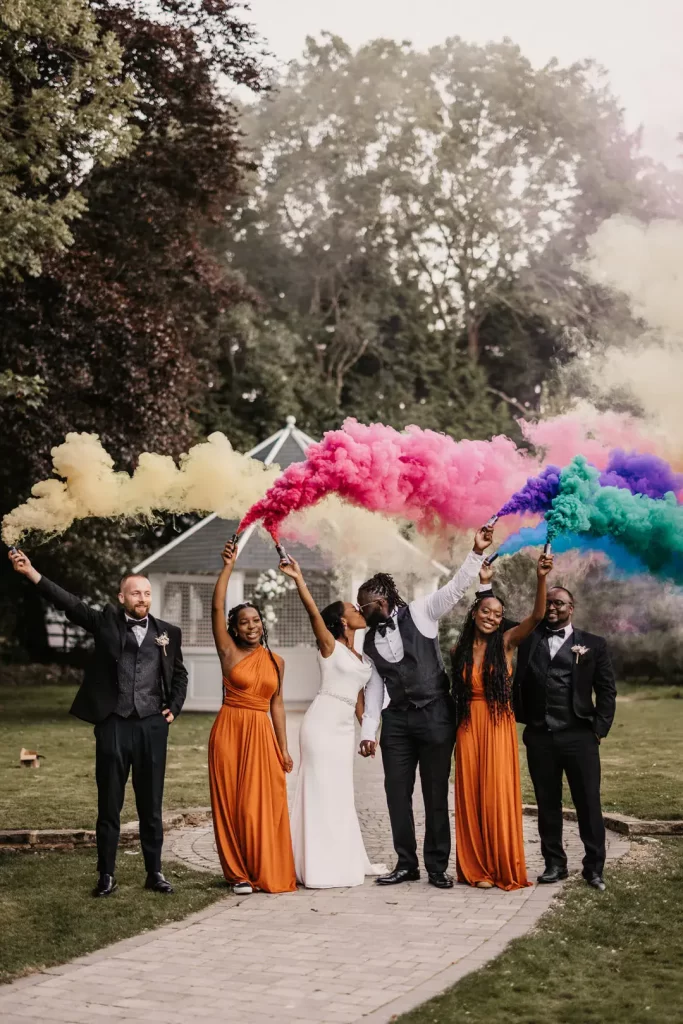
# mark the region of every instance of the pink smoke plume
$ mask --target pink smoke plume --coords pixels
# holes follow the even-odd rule
[[[410,425],[403,433],[382,424],[363,425],[349,418],[340,429],[326,433],[321,442],[308,447],[306,461],[290,465],[259,502],[250,509],[240,525],[240,532],[259,519],[274,538],[278,537],[281,524],[290,513],[311,506],[333,491],[351,503],[386,515],[409,518],[423,531],[436,530],[445,525],[460,528],[480,527],[538,466],[507,437],[498,436],[489,441],[455,441],[448,436]]]
[[[658,446],[652,436],[645,432],[642,422],[629,415],[611,412],[599,413],[594,410],[586,410],[567,413],[547,420],[533,423],[522,420],[517,421],[525,439],[537,449],[543,449],[543,463],[554,463],[564,467],[577,455],[582,455],[599,469],[606,469],[612,448],[620,448],[636,450],[642,453],[655,454]]]

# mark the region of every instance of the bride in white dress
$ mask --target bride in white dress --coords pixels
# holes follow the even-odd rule
[[[299,564],[292,559],[280,565],[281,571],[294,580],[300,597],[310,619],[317,642],[321,681],[320,690],[304,716],[300,732],[300,764],[291,818],[291,831],[297,880],[309,888],[347,887],[361,885],[366,875],[382,874],[385,865],[371,865],[366,853],[355,808],[353,770],[356,745],[354,719],[362,720],[365,686],[370,677],[372,664],[366,656],[358,654],[354,648],[355,631],[366,627],[365,619],[353,604],[337,601],[320,612],[306,585]]]

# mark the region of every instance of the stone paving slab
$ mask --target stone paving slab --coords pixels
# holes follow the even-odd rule
[[[360,888],[305,890],[279,895],[226,896],[225,900],[186,919],[122,942],[68,964],[0,988],[0,1019],[4,1022],[44,1021],[77,1024],[101,1020],[187,1024],[194,1021],[251,1024],[356,1024],[361,1021],[381,1024],[433,996],[498,954],[511,939],[530,930],[561,887],[542,886],[511,893],[458,886],[448,891],[435,890],[423,880],[386,890],[369,879]],[[357,758],[355,773],[357,805],[370,860],[393,865],[394,859],[384,796],[381,757],[374,760]],[[207,871],[219,871],[211,827],[172,831],[166,838],[166,855]],[[533,879],[543,865],[534,820],[526,817],[524,828],[529,874]],[[582,851],[574,823],[565,823],[570,867],[579,869]],[[608,856],[611,861],[627,852],[628,841],[610,832]],[[289,715],[290,749],[297,750],[296,735],[300,716]],[[422,832],[423,807],[416,791],[416,826]],[[292,792],[295,782],[294,773],[288,780]]]

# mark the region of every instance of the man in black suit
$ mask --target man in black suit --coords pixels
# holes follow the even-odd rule
[[[99,877],[93,896],[110,896],[117,888],[114,873],[126,783],[131,770],[139,822],[140,839],[147,873],[145,888],[167,894],[174,891],[161,872],[161,853],[163,840],[162,803],[169,726],[181,711],[186,696],[187,672],[182,659],[180,629],[150,615],[151,587],[147,577],[135,573],[124,576],[120,582],[117,607],[109,604],[101,611],[93,609],[36,571],[24,553],[13,548],[8,554],[15,570],[35,584],[43,597],[66,614],[68,619],[93,634],[95,642],[94,656],[71,707],[72,715],[95,724],[98,815],[96,827]]]
[[[589,885],[604,891],[605,832],[600,799],[600,742],[609,732],[615,713],[616,689],[614,675],[604,638],[573,628],[574,600],[566,588],[556,587],[549,590],[545,622],[520,646],[515,681],[515,708],[517,720],[526,724],[523,737],[527,752],[528,765],[538,804],[538,826],[546,869],[538,878],[539,883],[552,883],[567,877],[567,858],[563,847],[562,780],[565,772],[577,814],[580,835],[584,846],[583,875]]]

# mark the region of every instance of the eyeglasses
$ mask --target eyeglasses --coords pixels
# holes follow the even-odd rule
[[[355,610],[362,614],[364,609],[378,603],[378,599],[374,600],[361,605],[357,603],[354,606]]]
[[[570,602],[567,602],[559,600],[550,600],[550,599],[546,601],[546,606],[549,607],[562,608],[570,605]]]

